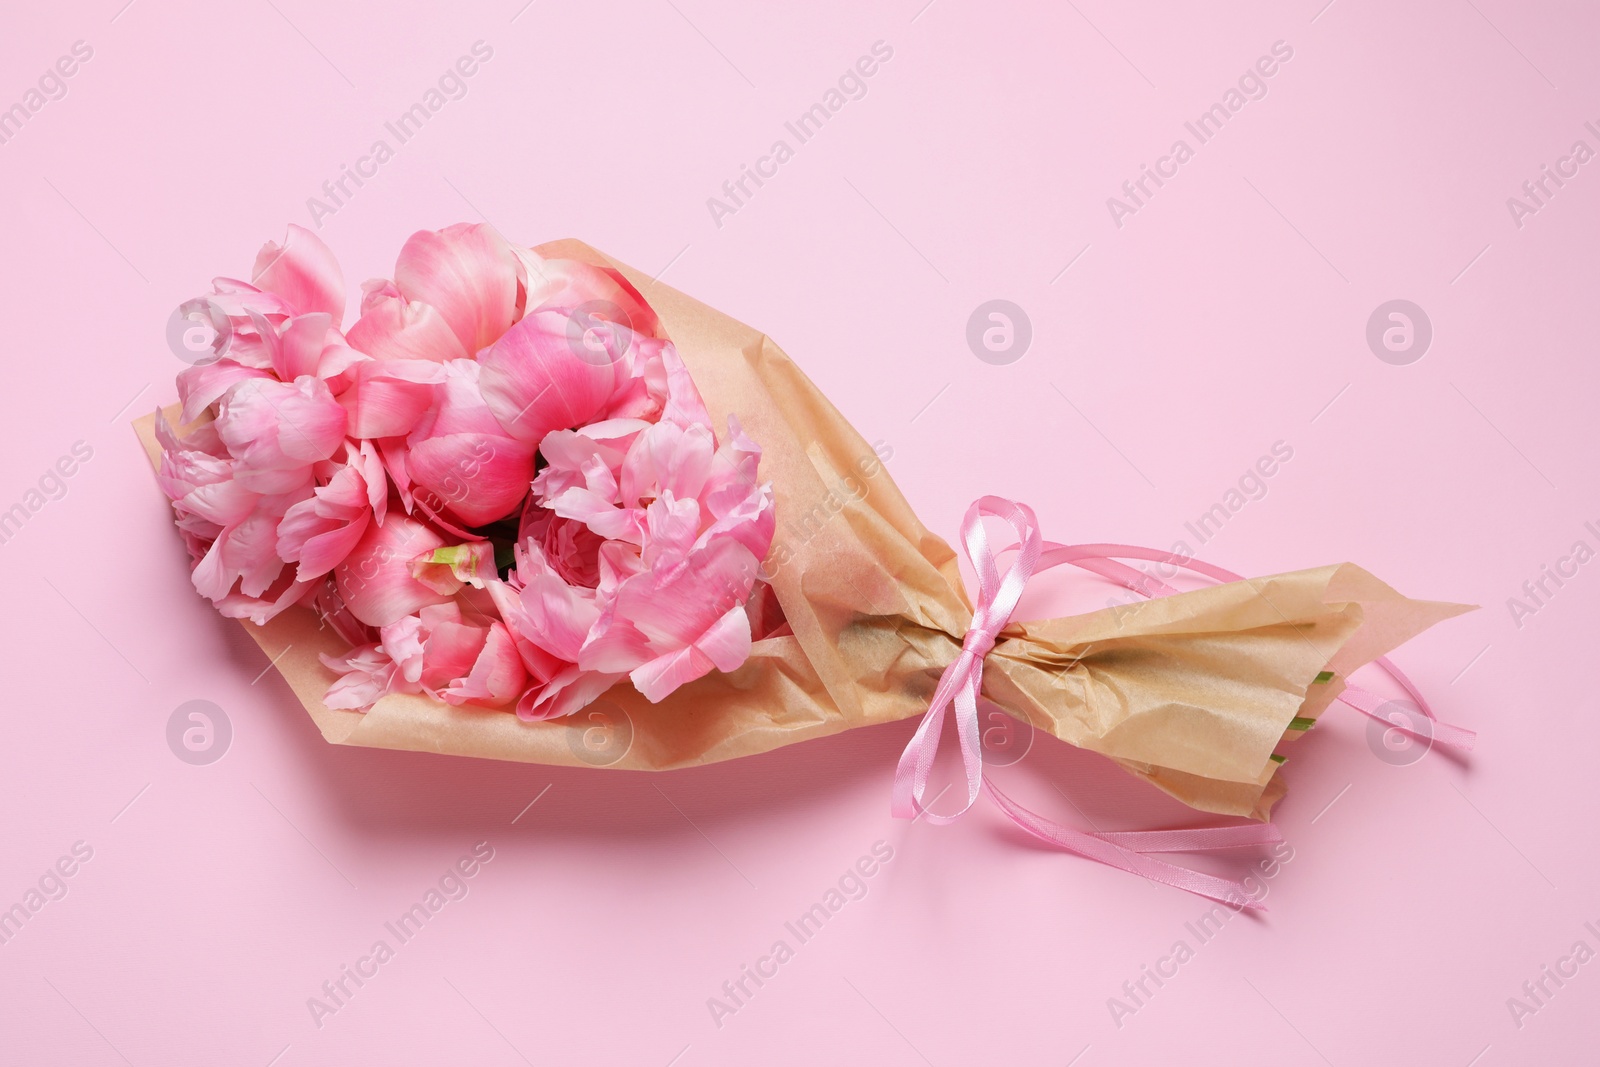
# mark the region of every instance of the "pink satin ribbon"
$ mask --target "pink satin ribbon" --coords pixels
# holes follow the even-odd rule
[[[1202,851],[1262,845],[1284,840],[1271,823],[1161,831],[1109,833],[1078,831],[1043,818],[1012,800],[983,776],[978,710],[985,658],[1011,617],[1027,582],[1035,573],[1068,563],[1107,578],[1148,598],[1177,594],[1178,590],[1118,560],[1135,559],[1182,567],[1220,582],[1245,581],[1242,577],[1212,565],[1152,549],[1110,544],[1068,546],[1042,540],[1033,511],[1021,503],[987,495],[970,506],[961,526],[961,540],[979,581],[973,619],[956,660],[943,672],[928,709],[898,763],[893,784],[891,810],[897,818],[923,817],[938,825],[953,822],[985,791],[1012,823],[1047,845],[1239,908],[1265,909],[1240,882],[1198,872],[1151,857],[1151,853]],[[1470,750],[1475,739],[1474,733],[1440,722],[1414,684],[1386,658],[1376,660],[1416,702],[1430,724],[1420,730],[1380,712],[1389,701],[1365,689],[1348,685],[1338,698],[1392,728],[1422,740]],[[941,738],[946,712],[953,707],[968,791],[960,811],[944,816],[929,810],[923,799]],[[1004,520],[1016,534],[1016,543],[1000,553],[1017,552],[1016,558],[1002,575],[982,524],[985,516]]]

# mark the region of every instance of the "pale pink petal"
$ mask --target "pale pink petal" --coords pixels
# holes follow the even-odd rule
[[[330,338],[332,319],[328,314],[319,312],[297,316],[289,320],[279,335],[280,343],[274,353],[274,370],[280,380],[291,381],[302,376],[317,376],[322,353]]]
[[[764,559],[769,552],[775,532],[775,514],[770,483],[751,488],[745,497],[712,523],[700,536],[698,544],[704,546],[719,538],[732,538],[745,546],[757,559]]]
[[[718,447],[702,498],[710,514],[720,517],[742,506],[758,484],[758,467],[761,449],[745,435],[736,416],[729,415],[727,440]]]
[[[653,647],[648,637],[624,614],[614,612],[608,608],[583,642],[577,658],[580,665],[587,670],[624,674],[651,660],[661,654],[661,649]],[[687,646],[674,643],[669,647],[676,648]],[[647,579],[649,575],[642,575],[640,579]]]
[[[569,259],[547,259],[528,249],[517,249],[517,255],[523,269],[526,287],[525,315],[546,309],[572,310],[582,308],[588,315],[616,322],[637,333],[653,337],[659,328],[657,317],[636,289],[617,271]]]
[[[695,545],[700,526],[700,509],[697,501],[692,498],[678,500],[669,490],[645,509],[647,529],[643,542],[642,558],[645,566],[652,569],[672,567],[683,560]]]
[[[382,525],[371,524],[359,544],[334,571],[340,595],[356,618],[371,626],[389,625],[427,605],[445,602],[449,597],[417,581],[411,576],[411,561],[444,545],[444,539],[418,520],[391,513]]]
[[[640,666],[629,673],[629,677],[637,690],[653,703],[658,702],[680,686],[710,673],[714,666],[711,660],[696,647],[690,646],[663,655]]]
[[[656,657],[688,647],[715,633],[728,611],[748,601],[760,562],[741,543],[722,539],[693,552],[683,562],[667,571],[646,571],[622,581],[575,660],[586,669],[631,670]]]
[[[329,458],[343,441],[347,423],[346,412],[333,397],[326,384],[314,377],[303,377],[291,383],[254,379],[243,383],[222,400],[215,423],[217,432],[243,470],[254,472],[291,471]]]
[[[687,648],[670,652],[635,669],[630,674],[630,679],[640,693],[653,703],[660,701],[680,686],[705,675],[714,669],[726,672],[734,671],[747,660],[751,649],[751,633],[749,621],[742,605],[736,605],[729,610]]]
[[[420,617],[416,615],[408,615],[380,629],[380,643],[382,650],[394,664],[400,675],[408,683],[419,684],[422,678],[427,632]]]
[[[349,416],[348,433],[354,437],[368,439],[402,436],[410,433],[434,404],[435,386],[443,382],[443,372],[437,364],[413,360],[374,359],[357,364],[351,371],[349,385],[338,397]]]
[[[438,691],[451,686],[471,672],[484,647],[489,630],[484,626],[460,622],[441,622],[430,629],[425,651],[422,681],[429,690]],[[514,656],[514,651],[507,641],[506,651]]]
[[[398,359],[442,362],[471,356],[438,309],[428,304],[408,301],[390,282],[368,282],[361,316],[347,332],[348,343],[357,349],[377,359]]]
[[[364,534],[369,522],[375,517],[381,521],[386,503],[386,485],[382,467],[370,443],[363,442],[360,446],[346,445],[346,462],[334,471],[326,484],[313,489],[311,498],[289,507],[277,529],[277,553],[284,561],[299,562],[297,577],[301,580],[309,580],[328,573],[351,552]],[[377,479],[376,487],[368,479]]]
[[[362,511],[349,520],[343,520],[319,513],[319,502],[313,499],[300,502],[290,508],[277,528],[277,551],[286,562],[298,562],[297,577],[302,580],[309,580],[326,574],[346,558],[363,537],[370,519],[370,512]]]
[[[497,613],[507,626],[522,664],[535,685],[541,685],[557,675],[568,664],[527,639],[525,632],[531,625],[517,591],[503,581],[488,582],[488,590]]]
[[[397,674],[395,662],[376,644],[367,644],[353,649],[343,656],[334,657],[323,654],[319,657],[325,666],[340,675],[323,697],[323,704],[332,709],[365,710],[393,689]]]
[[[584,671],[574,666],[566,668],[544,686],[530,689],[518,703],[516,712],[520,719],[535,721],[564,717],[573,714],[603,694],[626,675]]]
[[[712,420],[700,394],[676,349],[671,343],[665,343],[659,353],[659,357],[666,370],[666,386],[667,398],[662,417],[685,425],[698,424],[710,426]]]
[[[585,488],[571,488],[548,502],[547,507],[558,516],[583,523],[602,538],[626,541],[633,544],[642,544],[645,534],[644,513],[638,508],[619,508],[610,498],[595,493]]]
[[[370,362],[372,357],[360,352],[343,342],[336,331],[330,331],[330,339],[321,351],[314,374],[328,383],[333,392],[337,395],[343,392],[350,383],[352,369],[361,363]]]
[[[282,247],[268,241],[258,254],[252,274],[252,282],[261,289],[279,296],[297,313],[326,312],[337,322],[342,321],[345,308],[345,290],[341,272],[334,254],[312,231],[291,223]]]
[[[523,692],[528,680],[517,651],[513,637],[502,623],[496,622],[491,625],[481,651],[473,664],[470,672],[439,694],[446,702],[457,705],[466,704],[497,706],[513,702]]]
[[[517,580],[523,583],[519,598],[523,611],[522,635],[551,654],[568,662],[576,662],[578,651],[601,614],[593,590],[571,587],[554,572],[539,546],[531,541],[517,545]]]
[[[304,583],[292,581],[293,572],[286,568],[279,579],[258,598],[235,592],[212,602],[222,617],[245,619],[258,626],[263,625],[290,607],[308,603],[315,597],[318,586],[317,582]]]
[[[621,468],[620,499],[626,504],[670,492],[680,498],[698,498],[704,488],[715,458],[715,440],[709,428],[702,425],[683,426],[663,421],[636,437]]]
[[[517,286],[516,260],[509,246],[486,224],[457,224],[440,231],[420,231],[411,237],[401,251],[395,270],[395,286],[409,300],[436,308],[469,355],[495,342],[512,325],[516,312]]]
[[[230,388],[248,379],[269,379],[273,376],[268,370],[244,366],[227,358],[216,362],[188,367],[178,374],[176,383],[179,398],[182,403],[181,420],[186,423],[197,419]]]

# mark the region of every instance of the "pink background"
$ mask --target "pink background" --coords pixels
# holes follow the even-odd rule
[[[294,1],[109,0],[12,12],[0,40],[0,107],[17,100],[80,39],[94,54],[0,151],[5,223],[0,289],[7,380],[0,510],[20,501],[78,440],[94,454],[1,548],[10,698],[0,767],[0,908],[19,901],[80,840],[94,854],[0,951],[0,1061],[86,1064],[665,1064],[1592,1063],[1600,963],[1588,962],[1519,1026],[1506,1002],[1600,927],[1593,670],[1600,563],[1587,563],[1534,613],[1515,620],[1506,602],[1600,523],[1592,409],[1600,163],[1588,163],[1519,227],[1505,202],[1600,124],[1595,13],[1576,2],[1247,3],[1164,10],[1092,0],[1013,11],[957,0],[785,5],[676,0],[340,6]],[[166,316],[216,274],[245,276],[258,245],[310,220],[306,203],[480,39],[494,56],[321,227],[352,281],[385,273],[411,230],[485,219],[522,244],[576,235],[776,337],[866,436],[894,448],[888,468],[929,526],[952,536],[969,500],[993,492],[1030,502],[1053,540],[1171,544],[1279,440],[1295,454],[1200,554],[1256,575],[1351,558],[1412,595],[1484,605],[1411,643],[1399,655],[1449,720],[1481,732],[1477,754],[1384,762],[1355,712],[1337,707],[1295,752],[1278,821],[1295,851],[1271,880],[1267,916],[1235,919],[1203,946],[1188,931],[1204,901],[1026,843],[986,806],[949,829],[887,817],[889,773],[912,724],[873,729],[733,764],[659,776],[550,769],[328,746],[246,635],[199,600],[128,420],[174,398]],[[1104,828],[1190,825],[1200,821],[1096,759],[1043,740],[996,779],[1056,819]],[[481,840],[495,858],[320,1029],[305,1003]],[[1294,51],[1254,99],[1119,228],[1105,205],[1253,64],[1281,39]],[[705,203],[881,39],[893,58],[737,212],[716,224]],[[720,1028],[706,1005],[880,839],[894,858]],[[1026,309],[1034,341],[1011,365],[980,362],[964,340],[968,315],[994,297]],[[1435,332],[1423,359],[1391,366],[1366,345],[1368,315],[1397,297],[1422,306]],[[168,716],[194,698],[216,703],[233,727],[223,759],[193,767],[167,747]],[[1196,951],[1133,1015],[1115,1020],[1107,1002],[1184,939]],[[1078,582],[1077,605],[1097,607],[1111,592]],[[1209,865],[1243,874],[1251,854]]]

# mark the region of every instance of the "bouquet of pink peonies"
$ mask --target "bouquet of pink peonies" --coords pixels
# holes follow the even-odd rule
[[[1464,606],[1411,600],[1349,563],[1248,581],[1202,563],[1126,546],[1065,546],[1043,541],[1027,506],[987,496],[972,506],[961,533],[979,585],[969,598],[950,546],[919,523],[874,451],[767,337],[576,242],[515,249],[484,225],[413,234],[389,279],[366,283],[359,317],[344,329],[345,288],[332,252],[303,228],[260,252],[250,283],[225,279],[184,309],[215,336],[177,383],[181,403],[138,424],[192,561],[193,585],[225,615],[243,620],[330,741],[544,763],[662,769],[739,757],[860,726],[924,716],[896,774],[895,813],[925,812],[924,791],[947,709],[954,709],[971,802],[986,788],[1017,825],[1049,843],[1223,900],[1230,886],[1146,854],[1254,842],[1231,826],[1217,836],[1086,834],[1052,825],[1016,805],[983,779],[978,708],[1009,715],[1098,753],[1195,808],[1265,820],[1282,791],[1283,752],[1337,698],[1429,742],[1470,745],[1466,733],[1424,716],[1403,722],[1348,675]],[[1069,562],[1152,598],[1139,606],[1036,622],[1011,619],[1023,586],[1034,572]],[[1219,583],[1182,593],[1161,581],[1185,565]],[[1015,543],[990,546],[985,519],[1008,523]]]
[[[733,672],[783,618],[756,575],[774,534],[772,489],[758,480],[760,450],[730,414],[720,440],[693,381],[641,295],[615,270],[509,247],[486,226],[462,226],[414,235],[401,251],[393,280],[367,283],[358,320],[342,333],[344,287],[333,255],[311,232],[292,226],[286,244],[262,249],[251,284],[222,279],[200,306],[219,330],[207,356],[178,377],[183,433],[158,419],[159,481],[172,503],[193,562],[193,584],[225,615],[264,624],[292,606],[310,606],[352,648],[318,658],[339,676],[321,698],[329,709],[366,709],[391,693],[422,694],[451,705],[512,706],[524,720],[568,716],[625,678],[652,702],[714,669]]]

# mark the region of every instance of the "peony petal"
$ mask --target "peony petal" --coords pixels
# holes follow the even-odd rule
[[[539,546],[535,542],[529,541],[517,545],[517,580],[523,583],[519,598],[523,612],[521,629],[522,635],[552,655],[569,663],[578,661],[578,651],[600,617],[600,609],[592,590],[570,586],[553,571]]]
[[[328,708],[358,710],[366,710],[392,690],[396,677],[396,665],[378,644],[369,644],[352,650],[344,656],[332,657],[324,654],[319,657],[327,668],[340,674],[339,678],[324,695],[323,702]]]
[[[434,403],[435,385],[444,382],[443,373],[437,364],[411,360],[374,359],[356,365],[350,375],[350,384],[338,398],[349,417],[348,433],[353,437],[371,439],[402,436],[410,433]]]
[[[297,313],[325,312],[337,323],[342,321],[345,308],[345,294],[341,271],[333,252],[312,232],[298,225],[290,224],[282,247],[270,242],[259,251],[252,274],[252,281],[257,287],[280,297]]]
[[[371,524],[359,544],[334,571],[339,593],[354,616],[367,625],[382,627],[393,623],[427,605],[445,602],[449,597],[415,580],[411,574],[411,561],[442,546],[444,539],[418,520],[392,513],[382,525]]]
[[[431,628],[426,645],[421,680],[426,688],[436,691],[449,687],[470,673],[485,645],[488,629],[483,626],[457,622],[443,622]],[[508,643],[507,652],[512,651]]]
[[[408,301],[389,283],[369,283],[361,316],[347,333],[347,340],[353,347],[375,358],[442,362],[472,356],[438,309],[428,304]]]
[[[410,448],[406,466],[413,483],[433,494],[435,507],[446,506],[467,526],[482,526],[518,513],[532,483],[533,465],[532,449],[508,438],[478,434],[460,434],[423,440]]]
[[[499,580],[488,583],[488,591],[496,611],[507,627],[526,672],[536,685],[541,685],[560,673],[568,664],[528,640],[524,633],[531,624],[517,592],[508,584]]]
[[[314,377],[302,377],[291,383],[254,379],[244,382],[222,400],[215,423],[217,433],[245,471],[294,471],[329,458],[343,441],[347,425],[347,413],[333,397],[326,384]]]
[[[195,421],[228,390],[239,383],[251,379],[269,379],[273,376],[266,370],[247,366],[225,359],[211,363],[189,367],[177,375],[177,391],[182,404],[180,419],[186,423]]]
[[[584,358],[569,338],[567,316],[546,310],[524,318],[478,356],[482,396],[504,429],[517,439],[536,446],[550,431],[584,426],[600,415],[618,385],[618,369],[611,361]]]
[[[713,662],[693,645],[661,656],[644,664],[630,672],[629,677],[637,690],[653,703],[659,702],[680,686],[708,674],[713,668]]]
[[[503,623],[495,622],[490,626],[480,652],[468,673],[439,694],[447,703],[492,706],[504,705],[517,699],[527,685],[527,675],[520,660],[513,638]]]
[[[322,352],[328,341],[332,324],[331,316],[320,312],[297,316],[289,321],[279,335],[279,344],[273,354],[275,372],[280,380],[291,381],[302,376],[317,376]]]
[[[733,540],[719,540],[691,553],[686,560],[666,572],[646,571],[622,581],[575,659],[584,669],[632,670],[652,659],[703,641],[725,641],[726,613],[748,601],[760,563],[747,548]],[[715,646],[724,662],[731,662],[720,646]]]
[[[420,231],[410,238],[401,251],[395,270],[395,285],[408,301],[424,303],[438,310],[468,355],[494,343],[511,325],[515,318],[517,291],[516,260],[509,246],[486,224],[457,224],[440,231]]]
[[[618,323],[632,332],[654,337],[659,328],[657,317],[637,290],[617,271],[570,259],[547,259],[530,250],[518,249],[517,255],[524,272],[526,291],[525,315],[546,309],[581,310],[587,315]]]
[[[420,687],[423,670],[425,645],[427,640],[427,629],[419,615],[409,615],[381,628],[380,643],[383,653],[389,657],[395,665],[400,675],[406,682]]]
[[[602,695],[625,675],[580,670],[574,666],[564,670],[543,687],[530,689],[517,704],[516,713],[520,719],[534,721],[565,717],[578,711]]]

